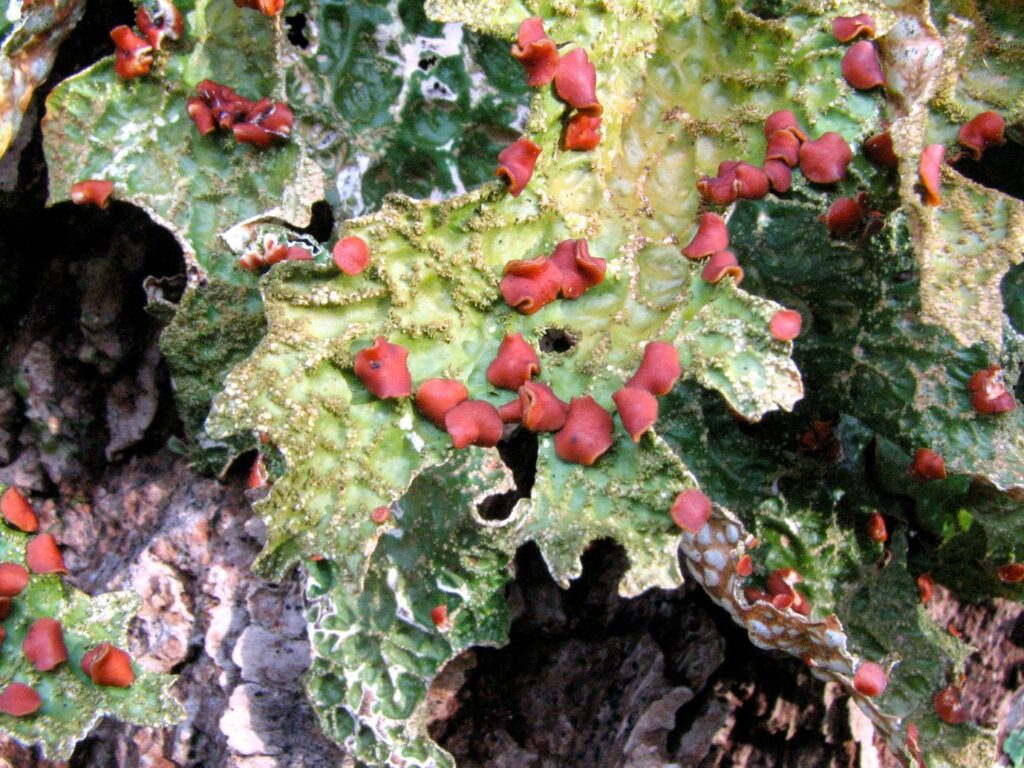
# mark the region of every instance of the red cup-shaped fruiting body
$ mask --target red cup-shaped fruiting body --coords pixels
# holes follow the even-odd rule
[[[531,17],[522,21],[518,29],[517,41],[511,46],[511,54],[523,67],[527,76],[527,85],[533,87],[546,85],[554,79],[560,57],[555,44],[546,34],[541,17]]]
[[[557,298],[562,286],[562,272],[548,257],[543,255],[527,260],[513,260],[506,263],[500,286],[501,294],[508,305],[520,313],[526,315],[534,314]]]
[[[155,50],[160,49],[165,38],[174,42],[182,38],[183,30],[183,18],[181,13],[170,0],[155,0],[152,4],[153,13],[144,5],[139,5],[136,12],[136,24],[139,30]]]
[[[852,159],[852,152],[848,144],[842,136],[835,132],[827,132],[816,140],[804,142],[801,146],[799,156],[800,169],[809,181],[819,184],[833,184],[844,178],[848,166]]]
[[[1015,410],[1016,404],[1012,394],[1006,387],[1003,378],[1002,369],[996,365],[974,373],[968,383],[972,408],[978,413],[985,414],[998,414]]]
[[[577,298],[591,288],[600,284],[604,281],[606,270],[606,260],[590,256],[587,240],[583,239],[562,241],[555,248],[549,260],[558,268],[561,276],[560,292],[562,297],[571,300]]]
[[[288,246],[286,250],[285,260],[292,261],[311,261],[313,258],[312,253],[306,248],[299,246]]]
[[[869,516],[866,527],[867,533],[870,539],[878,543],[883,543],[887,541],[888,537],[888,529],[884,517],[876,511]]]
[[[919,178],[924,191],[923,199],[925,204],[929,206],[939,206],[942,202],[940,187],[940,170],[944,159],[945,149],[942,144],[934,144],[926,146],[919,160]]]
[[[569,405],[559,399],[548,385],[537,382],[527,381],[519,388],[517,401],[520,423],[531,432],[555,432],[563,428],[568,417]]]
[[[284,5],[284,0],[234,0],[236,7],[243,8],[250,8],[256,10],[265,15],[271,17],[279,15],[283,11]]]
[[[466,400],[452,408],[445,416],[445,427],[456,449],[462,449],[470,445],[482,447],[495,447],[501,438],[504,425],[495,407],[487,402],[474,400]]]
[[[352,276],[362,273],[370,263],[370,253],[367,243],[361,237],[351,236],[339,240],[332,249],[332,257],[338,269],[346,275]]]
[[[863,150],[868,159],[880,166],[888,168],[895,168],[898,164],[898,158],[895,153],[891,133],[887,130],[868,138],[863,145]]]
[[[841,62],[841,72],[848,83],[857,90],[869,90],[876,87],[885,85],[884,75],[874,43],[865,40],[856,43],[847,50]]]
[[[748,554],[744,554],[737,561],[735,568],[737,575],[738,575],[744,578],[751,576],[754,570],[752,557]]]
[[[990,147],[1005,144],[1005,122],[999,114],[993,111],[986,111],[979,114],[962,126],[958,133],[958,142],[967,149],[974,160],[980,160],[984,151]]]
[[[1024,579],[1024,564],[1020,563],[1011,563],[999,567],[997,572],[1000,580],[1005,583],[1018,583]]]
[[[613,445],[613,420],[611,414],[602,407],[590,396],[572,398],[566,421],[562,429],[556,433],[554,440],[556,454],[565,461],[590,466]]]
[[[735,285],[739,285],[742,281],[744,273],[734,253],[728,250],[722,250],[714,253],[705,265],[702,271],[702,279],[711,284],[716,284],[727,276],[732,276]]]
[[[772,160],[770,159],[765,161],[763,169],[770,182],[771,189],[777,193],[781,194],[786,192],[791,188],[792,180],[792,171],[789,165],[780,160]]]
[[[916,582],[919,594],[919,599],[921,603],[926,604],[930,601],[934,590],[934,580],[930,573],[923,573],[917,577]]]
[[[737,161],[724,161],[719,164],[716,177],[703,176],[696,182],[696,188],[701,196],[719,205],[728,205],[734,202],[737,198],[736,173]]]
[[[26,564],[31,572],[39,574],[54,573],[68,574],[68,572],[55,538],[50,533],[43,533],[37,535],[27,544],[25,558]]]
[[[505,336],[499,347],[497,355],[488,367],[486,377],[489,383],[496,387],[516,391],[540,371],[540,361],[536,352],[519,333]]]
[[[850,17],[839,16],[832,21],[832,33],[838,41],[844,43],[849,42],[859,36],[863,35],[868,38],[875,38],[876,24],[872,16],[863,13]]]
[[[654,395],[643,389],[625,387],[615,392],[612,396],[624,428],[635,443],[639,441],[644,433],[652,427],[658,418],[658,402]]]
[[[81,662],[81,668],[92,680],[95,684],[112,687],[128,687],[134,682],[134,675],[129,654],[107,642],[103,642],[85,653]]]
[[[948,724],[953,725],[958,725],[967,721],[968,717],[966,709],[962,702],[960,690],[953,686],[949,686],[936,693],[933,699],[933,706],[938,717]]]
[[[115,73],[123,79],[131,79],[146,75],[150,71],[153,61],[153,48],[148,41],[140,37],[129,27],[125,25],[120,25],[111,30],[110,36],[115,45]]]
[[[436,628],[442,631],[448,631],[451,627],[451,622],[448,613],[448,608],[446,604],[440,604],[431,609],[431,619]]]
[[[32,506],[16,488],[10,487],[5,490],[0,498],[0,512],[7,523],[24,532],[33,533],[38,530],[39,524],[36,514]]]
[[[268,99],[262,99],[254,104],[246,113],[243,120],[235,123],[231,128],[238,143],[250,144],[261,150],[267,148],[276,141],[287,140],[290,136],[294,121],[294,115],[288,105],[281,102],[273,102]]]
[[[929,448],[920,448],[915,455],[909,473],[916,480],[920,482],[942,479],[946,479],[947,475],[943,457],[938,453]]]
[[[794,568],[779,568],[769,575],[766,581],[766,588],[773,605],[780,610],[791,610],[805,616],[809,615],[811,611],[811,606],[804,596],[796,590],[795,585],[802,582],[802,576]]]
[[[379,399],[386,399],[406,397],[412,393],[412,380],[407,364],[408,350],[399,345],[390,343],[382,336],[378,336],[373,345],[357,353],[354,362],[354,372],[366,389]]]
[[[460,381],[442,378],[435,378],[424,381],[417,389],[414,402],[416,408],[423,416],[440,429],[445,429],[444,417],[452,408],[469,399],[469,392],[465,385]]]
[[[71,201],[77,205],[89,205],[104,209],[108,207],[110,198],[114,189],[114,183],[109,181],[92,179],[76,182],[71,189]]]
[[[558,96],[581,113],[593,117],[599,117],[603,109],[596,97],[596,71],[586,51],[581,48],[577,48],[562,56],[558,63],[554,78],[555,89]]]
[[[522,406],[518,396],[513,400],[498,407],[498,411],[503,423],[519,423],[522,416]]]
[[[196,98],[188,100],[191,106],[195,102],[205,105],[216,128],[229,129],[237,122],[243,120],[253,106],[253,102],[238,95],[231,88],[211,80],[203,80],[196,85]],[[202,134],[203,128],[199,124],[196,116],[192,114],[191,108],[189,105],[189,115],[195,120]]]
[[[673,345],[668,342],[648,342],[645,348],[642,360],[635,374],[626,382],[625,386],[635,388],[643,389],[656,396],[662,396],[669,393],[681,375],[681,368],[679,360],[679,353]]]
[[[864,696],[873,697],[880,695],[887,688],[888,678],[883,668],[875,662],[864,661],[859,664],[856,670],[853,681],[855,690]]]
[[[801,142],[807,139],[806,133],[801,129],[794,113],[788,110],[780,110],[771,114],[766,120],[763,128],[765,137],[769,140],[777,131],[786,131],[791,133]]]
[[[0,596],[8,598],[14,597],[19,594],[28,584],[30,577],[28,570],[20,564],[8,562],[0,563]]]
[[[710,518],[712,510],[710,499],[698,489],[689,489],[678,494],[670,510],[670,515],[673,521],[679,528],[692,533],[698,533],[705,525]]]
[[[854,197],[841,197],[834,201],[829,208],[827,212],[822,218],[831,237],[846,238],[852,235],[860,229],[863,223],[866,212],[865,208],[866,194],[861,193]]]
[[[765,154],[765,160],[778,160],[783,162],[790,168],[795,167],[799,161],[799,149],[802,142],[792,130],[777,130],[769,136]]]
[[[377,525],[383,525],[390,519],[390,508],[386,506],[377,506],[370,514],[371,521]]]
[[[0,692],[0,713],[16,717],[25,717],[38,711],[42,705],[42,701],[38,693],[31,687],[23,683],[12,682]]]
[[[769,323],[769,332],[772,338],[778,341],[790,341],[798,337],[800,333],[802,325],[802,317],[798,311],[787,309],[783,309],[777,311],[772,317]]]
[[[257,453],[247,476],[246,487],[250,490],[254,490],[263,488],[267,485],[269,478],[269,474],[262,454]]]
[[[763,169],[745,162],[739,162],[734,168],[735,178],[734,185],[738,199],[758,200],[766,196],[770,188],[770,180]]]
[[[729,243],[729,236],[726,224],[722,217],[714,213],[703,213],[697,231],[690,243],[682,249],[682,254],[692,260],[699,260],[716,252],[726,249]]]
[[[38,671],[50,671],[63,662],[67,660],[67,652],[60,623],[52,618],[40,618],[33,622],[28,629],[23,641],[22,649],[25,656]]]
[[[200,97],[190,97],[186,103],[186,110],[188,115],[193,121],[201,136],[205,136],[214,132],[217,127],[216,122],[211,109]]]
[[[562,139],[562,146],[565,150],[574,151],[590,151],[594,149],[600,144],[601,136],[600,130],[602,118],[580,113],[576,113],[566,123]]]
[[[498,153],[499,166],[495,173],[496,176],[505,178],[509,183],[509,192],[514,197],[518,197],[525,188],[533,174],[536,162],[542,148],[526,137],[522,137]]]

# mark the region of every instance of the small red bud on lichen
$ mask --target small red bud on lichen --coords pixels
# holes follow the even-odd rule
[[[134,673],[131,666],[131,659],[127,653],[107,642],[103,642],[85,653],[81,662],[81,669],[98,685],[117,687],[129,687],[134,680]]]
[[[845,177],[847,167],[852,159],[852,151],[843,137],[835,132],[827,132],[816,140],[804,142],[801,146],[799,156],[800,169],[811,182],[821,184],[833,184]]]
[[[876,24],[872,16],[863,13],[850,17],[839,16],[832,21],[832,33],[839,42],[846,43],[861,35],[871,38],[875,38]]]
[[[825,215],[818,218],[825,223],[830,236],[840,238],[849,237],[860,229],[863,223],[866,211],[865,206],[867,199],[866,193],[861,192],[855,197],[841,197],[834,201]]]
[[[378,398],[384,399],[405,397],[412,393],[412,379],[407,365],[408,351],[402,346],[390,343],[382,336],[378,336],[373,345],[356,354],[354,364],[354,372],[365,388]]]
[[[388,521],[390,517],[390,509],[386,506],[378,506],[371,513],[371,521],[377,525],[382,525]]]
[[[855,690],[864,696],[873,697],[880,695],[887,688],[888,678],[883,668],[874,662],[865,661],[858,665],[853,682]]]
[[[27,545],[25,557],[29,570],[36,574],[55,573],[68,574],[68,572],[55,539],[51,534],[44,533],[36,535]]]
[[[729,236],[726,224],[722,217],[714,213],[703,213],[697,231],[690,243],[682,249],[682,254],[692,260],[698,260],[726,248],[729,243]]]
[[[979,114],[961,127],[958,133],[958,142],[968,150],[974,160],[980,160],[984,151],[990,147],[1005,144],[1005,122],[999,114],[993,111],[986,111]]]
[[[805,132],[800,127],[794,113],[788,110],[780,110],[771,114],[766,120],[764,126],[764,134],[766,139],[770,139],[777,131],[786,131],[791,133],[800,141],[806,141],[807,137]]]
[[[266,486],[269,478],[268,472],[261,453],[257,453],[247,477],[246,485],[247,489],[252,490],[262,488]]]
[[[562,139],[562,148],[570,151],[590,151],[594,149],[600,144],[601,136],[600,130],[602,118],[579,113],[574,115],[567,121]]]
[[[125,25],[121,25],[111,30],[110,36],[115,45],[115,73],[123,79],[130,79],[145,75],[150,71],[153,61],[153,48],[148,41],[140,37],[129,27]]]
[[[737,560],[735,568],[737,575],[744,578],[749,577],[753,572],[753,562],[751,557],[749,554],[745,554]]]
[[[909,474],[916,480],[920,482],[939,479],[946,479],[947,475],[943,457],[930,448],[921,448],[916,453],[912,464],[909,469]]]
[[[361,237],[351,236],[339,240],[332,249],[333,260],[340,271],[351,276],[359,274],[365,270],[369,264],[370,256],[368,245]]]
[[[888,538],[888,532],[886,523],[884,517],[876,511],[869,516],[867,523],[867,531],[869,538],[873,541],[880,543],[886,542]]]
[[[790,341],[798,337],[802,326],[802,318],[800,314],[794,310],[786,309],[782,309],[777,311],[772,317],[769,324],[769,332],[772,338],[778,341]]]
[[[531,17],[522,21],[518,29],[517,41],[511,46],[511,55],[521,63],[527,75],[527,85],[533,87],[545,85],[553,81],[559,61],[559,55],[556,44],[545,34],[542,17]]]
[[[494,359],[486,371],[486,377],[489,383],[496,387],[517,391],[527,381],[540,372],[540,362],[537,353],[524,339],[520,333],[505,336]]]
[[[623,426],[634,442],[639,442],[641,436],[653,426],[658,417],[658,402],[654,395],[646,390],[632,387],[624,387],[611,395],[620,416]]]
[[[564,55],[558,62],[554,78],[555,89],[558,96],[581,113],[593,117],[599,117],[603,109],[596,97],[596,71],[586,51],[581,48],[577,48]]]
[[[495,407],[485,401],[467,400],[452,408],[445,416],[445,428],[451,438],[453,446],[457,449],[462,449],[470,445],[482,447],[495,447],[501,438],[504,425]]]
[[[919,177],[924,190],[924,203],[929,206],[939,206],[942,202],[940,191],[940,169],[944,158],[945,150],[943,144],[933,144],[925,147],[919,161]]]
[[[109,199],[114,189],[113,182],[102,180],[85,180],[74,184],[71,189],[71,201],[77,205],[92,205],[105,210],[109,204]]]
[[[499,166],[494,176],[503,177],[509,182],[509,192],[514,197],[518,197],[525,188],[533,174],[535,165],[542,148],[528,138],[522,137],[501,151],[498,155]]]
[[[710,518],[712,510],[709,498],[703,493],[696,489],[689,489],[680,493],[676,498],[670,511],[670,515],[673,521],[679,528],[692,533],[698,533],[705,525]]]
[[[611,415],[590,396],[572,398],[566,421],[562,429],[556,433],[554,441],[556,454],[565,461],[590,466],[613,445],[613,420]]]
[[[961,724],[967,721],[968,715],[962,703],[960,690],[953,686],[949,686],[936,693],[933,699],[934,709],[939,718],[948,724],[953,725]]]
[[[898,166],[898,158],[895,153],[891,133],[887,130],[868,138],[863,145],[863,150],[866,156],[873,162],[883,167],[892,168]]]
[[[21,564],[6,562],[0,564],[0,596],[9,598],[14,597],[20,593],[27,586],[30,577],[28,572]]]
[[[469,391],[463,383],[452,379],[434,378],[423,382],[417,390],[414,401],[416,409],[426,418],[439,428],[444,429],[444,417],[455,406],[469,399]]]
[[[138,7],[136,13],[136,23],[140,31],[155,50],[159,50],[165,38],[174,41],[181,39],[183,32],[183,16],[170,0],[156,0],[154,12],[152,16],[143,4]]]
[[[537,382],[527,381],[520,387],[517,400],[519,419],[524,427],[533,432],[555,432],[563,428],[568,417],[569,406],[558,398],[548,385]]]
[[[591,288],[603,283],[606,270],[606,260],[590,256],[587,240],[583,239],[562,241],[555,248],[549,260],[558,268],[561,276],[560,290],[562,297],[571,300],[577,298]]]
[[[38,693],[31,687],[21,683],[13,682],[6,686],[0,694],[0,712],[15,717],[23,717],[35,713],[41,706],[42,702]]]
[[[0,497],[0,513],[9,524],[24,532],[32,533],[38,530],[39,525],[37,516],[31,505],[15,487],[8,487]]]
[[[841,72],[848,83],[857,90],[866,90],[885,85],[884,75],[875,46],[871,41],[861,41],[856,43],[847,50],[841,62]]]
[[[431,618],[436,628],[442,631],[448,631],[451,627],[451,623],[448,616],[448,609],[446,604],[441,604],[431,609]]]
[[[763,169],[770,182],[771,189],[777,193],[781,194],[786,192],[791,188],[792,180],[792,170],[786,163],[780,160],[766,160],[764,164]]]
[[[968,383],[968,389],[971,394],[971,405],[976,412],[984,414],[995,414],[1007,412],[1014,410],[1016,406],[1013,396],[1006,387],[1002,375],[1002,368],[994,366],[974,373]]]
[[[727,276],[731,276],[737,286],[741,283],[744,275],[743,269],[739,265],[735,256],[731,251],[723,250],[713,253],[702,271],[702,279],[711,284],[716,284]]]
[[[539,256],[532,259],[508,261],[504,268],[504,275],[500,283],[500,289],[503,297],[507,304],[522,314],[529,315],[538,311],[547,304],[556,299],[562,287],[562,271],[546,256]]]
[[[678,352],[672,344],[665,342],[649,342],[645,348],[643,357],[636,373],[626,382],[625,386],[635,388],[643,389],[656,396],[662,396],[671,391],[681,374],[681,369]]]
[[[916,582],[918,589],[920,602],[926,604],[931,600],[934,588],[934,580],[930,573],[923,573],[917,577]]]
[[[1024,564],[1020,563],[1011,563],[999,567],[998,572],[999,579],[1005,583],[1017,583],[1024,580]]]
[[[60,623],[52,618],[40,618],[33,622],[28,629],[23,641],[22,648],[24,655],[35,668],[40,671],[50,671],[67,659],[67,652]]]

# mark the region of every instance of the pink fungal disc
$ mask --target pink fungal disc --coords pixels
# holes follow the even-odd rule
[[[884,86],[885,82],[884,76],[874,43],[867,41],[861,41],[856,43],[847,50],[841,62],[841,72],[848,83],[857,90],[867,90],[879,86]]]
[[[294,116],[288,105],[281,102],[273,102],[267,98],[254,103],[246,113],[243,120],[234,124],[232,130],[237,143],[244,144],[251,144],[260,149],[266,149],[276,140],[286,140],[290,135],[294,121]]]
[[[927,604],[930,600],[934,590],[934,580],[930,573],[923,573],[917,577],[916,584],[918,589],[920,603]]]
[[[579,113],[572,116],[566,124],[562,139],[562,148],[569,151],[590,151],[594,149],[600,144],[601,136],[600,130],[602,118]]]
[[[415,407],[423,416],[440,429],[444,429],[444,417],[455,406],[469,399],[469,392],[464,384],[456,380],[440,378],[425,380],[417,389],[414,401]]]
[[[920,482],[924,482],[939,479],[946,479],[947,475],[943,457],[938,453],[929,448],[921,448],[916,453],[909,471],[911,477]]]
[[[785,163],[790,169],[798,164],[800,140],[791,130],[777,130],[769,136],[765,156],[765,160],[779,160]]]
[[[333,260],[340,271],[347,275],[352,276],[359,274],[366,269],[370,261],[370,253],[366,241],[356,235],[340,239],[333,248],[332,252]]]
[[[682,249],[682,254],[692,260],[698,260],[726,248],[729,243],[729,236],[726,224],[722,217],[714,213],[703,213],[696,233],[688,245]]]
[[[522,418],[522,407],[518,395],[517,398],[498,407],[498,413],[504,424],[519,423]]]
[[[509,192],[514,197],[518,197],[525,188],[532,176],[537,159],[542,151],[540,147],[528,138],[522,137],[501,151],[498,155],[499,166],[495,175],[506,179],[509,183]]]
[[[719,205],[727,205],[733,203],[738,197],[737,168],[741,164],[737,161],[724,161],[719,164],[716,177],[701,176],[696,185],[698,191],[701,196]]]
[[[537,382],[527,381],[518,390],[518,403],[519,420],[525,428],[532,432],[555,432],[563,428],[568,417],[569,406],[558,398],[548,385]]]
[[[561,278],[560,290],[562,297],[571,300],[577,298],[591,288],[603,283],[606,270],[606,260],[590,256],[587,240],[583,239],[562,241],[555,248],[549,261],[558,268]]]
[[[558,63],[554,78],[555,89],[558,96],[581,113],[593,117],[599,117],[602,113],[602,107],[596,98],[596,71],[586,51],[577,47],[562,57]]]
[[[919,177],[924,190],[924,203],[929,206],[939,206],[942,202],[940,191],[940,169],[944,159],[945,149],[942,144],[933,144],[925,147],[919,161]]]
[[[813,183],[824,184],[836,183],[845,176],[847,167],[852,159],[852,151],[843,137],[836,132],[827,132],[816,140],[804,142],[801,146],[799,156],[801,172]]]
[[[16,563],[6,562],[0,564],[0,596],[7,598],[15,597],[26,587],[30,579],[29,572],[21,565]]]
[[[791,188],[792,180],[792,171],[789,165],[785,162],[781,160],[775,160],[769,159],[764,162],[763,170],[770,182],[771,189],[777,193],[785,193]]]
[[[802,582],[802,576],[794,568],[780,568],[771,573],[766,581],[766,589],[771,598],[770,602],[780,610],[791,610],[806,617],[811,611],[811,606],[804,596],[795,589],[796,584]]]
[[[763,169],[745,162],[740,162],[735,168],[735,179],[734,184],[738,198],[752,200],[757,200],[766,196],[770,188],[770,180],[766,173]]]
[[[31,687],[22,683],[12,682],[5,687],[0,693],[0,712],[15,717],[25,717],[38,711],[42,704],[39,694]]]
[[[31,533],[36,532],[39,526],[38,519],[32,506],[16,488],[10,487],[5,490],[0,498],[0,512],[7,523],[24,532]]]
[[[247,478],[246,486],[248,490],[253,490],[265,487],[269,479],[269,475],[262,454],[257,453],[249,472]]]
[[[643,357],[636,373],[626,382],[625,386],[635,388],[643,389],[656,396],[666,395],[673,387],[681,375],[681,369],[678,352],[672,344],[665,342],[649,342],[645,348]]]
[[[26,564],[31,572],[39,574],[56,573],[67,574],[68,572],[55,538],[50,533],[37,534],[28,544],[25,556]]]
[[[780,110],[771,114],[766,120],[764,126],[764,132],[765,138],[770,140],[775,133],[779,131],[785,131],[790,133],[800,141],[802,142],[807,139],[806,133],[801,129],[794,113],[788,110]]]
[[[156,0],[152,15],[145,5],[139,5],[136,12],[136,25],[154,49],[159,51],[165,38],[174,41],[181,39],[183,32],[183,16],[170,0]]]
[[[544,255],[526,260],[511,260],[504,266],[504,274],[499,287],[505,302],[511,307],[522,314],[527,315],[533,314],[557,298],[562,288],[563,274],[559,267]]]
[[[979,114],[962,126],[958,133],[958,142],[968,150],[974,160],[980,160],[984,151],[990,147],[1005,144],[1005,122],[999,114],[993,111],[986,111]]]
[[[382,336],[378,336],[373,345],[358,352],[354,361],[354,372],[365,388],[375,396],[381,399],[401,398],[412,394],[412,382],[407,363],[408,351],[402,346],[390,343]]]
[[[727,250],[722,250],[713,254],[702,270],[702,279],[711,284],[716,284],[728,276],[732,277],[735,285],[739,285],[742,281],[744,273],[733,253]]]
[[[442,631],[448,631],[451,627],[451,623],[448,614],[448,608],[446,604],[440,604],[431,609],[431,619],[435,627]]]
[[[523,67],[526,73],[528,86],[535,87],[549,84],[554,78],[560,57],[555,44],[545,33],[542,17],[531,17],[522,21],[518,29],[517,41],[511,46],[511,54]]]
[[[602,407],[590,396],[572,398],[566,421],[562,429],[556,433],[554,440],[556,454],[565,461],[590,466],[613,445],[613,422],[611,414]]]
[[[306,248],[299,246],[288,246],[285,255],[285,260],[292,261],[311,261],[313,258],[312,253]]]
[[[999,567],[997,572],[1000,580],[1005,583],[1017,583],[1024,580],[1024,564],[1020,563],[1011,563]]]
[[[888,168],[892,168],[898,166],[898,158],[895,153],[891,133],[887,130],[868,138],[863,145],[863,150],[868,159],[880,166]]]
[[[390,508],[386,506],[378,506],[372,511],[370,516],[372,522],[379,526],[384,524],[390,519]]]
[[[28,629],[24,638],[22,646],[24,655],[38,671],[49,671],[68,659],[67,652],[60,623],[52,618],[40,618],[33,622]]]
[[[884,517],[875,510],[868,518],[866,529],[870,539],[878,543],[883,543],[887,541],[888,537],[888,529]]]
[[[487,402],[467,399],[447,412],[445,419],[445,427],[456,449],[462,449],[470,445],[482,447],[495,447],[501,438],[504,425],[495,407]]]
[[[624,428],[635,443],[639,441],[644,433],[652,427],[658,418],[658,402],[654,395],[643,389],[624,387],[611,395],[615,404]]]
[[[791,341],[799,336],[802,325],[802,317],[798,311],[787,309],[777,310],[769,322],[769,332],[772,338],[778,341]]]
[[[937,692],[933,699],[933,706],[938,717],[948,724],[953,725],[958,725],[968,721],[968,714],[963,705],[959,688],[951,685]]]
[[[699,533],[710,518],[712,509],[710,500],[705,494],[696,489],[689,489],[678,494],[670,510],[670,515],[674,523],[680,528],[694,534]]]
[[[862,225],[866,212],[865,208],[866,194],[861,193],[854,197],[841,197],[834,201],[825,215],[821,218],[824,222],[831,236],[839,238],[845,238],[855,233]]]
[[[888,678],[883,668],[875,662],[864,661],[859,664],[856,670],[853,681],[855,690],[864,696],[873,697],[880,695],[887,688]]]
[[[134,682],[134,672],[131,665],[131,659],[127,652],[112,645],[108,642],[103,642],[85,653],[81,661],[81,668],[95,684],[114,687],[128,687]]]
[[[71,201],[77,205],[91,205],[103,209],[107,208],[114,189],[114,183],[109,181],[92,179],[78,182],[71,187]]]
[[[846,43],[861,35],[874,39],[876,31],[876,23],[872,16],[862,13],[851,17],[836,17],[832,23],[832,33],[839,42]]]
[[[131,79],[145,75],[150,71],[153,61],[153,46],[146,40],[140,37],[129,27],[125,25],[120,25],[111,30],[110,36],[115,45],[115,73],[123,79]]]
[[[737,575],[744,578],[749,577],[753,572],[753,562],[752,558],[749,554],[745,554],[737,560],[735,568]]]
[[[494,359],[486,371],[486,378],[491,385],[499,388],[517,391],[527,381],[540,372],[540,362],[537,353],[521,335],[517,333],[505,336]]]
[[[998,414],[1015,410],[1016,404],[1013,396],[1004,383],[1001,367],[993,366],[974,373],[968,383],[972,408],[978,413],[985,414]]]

